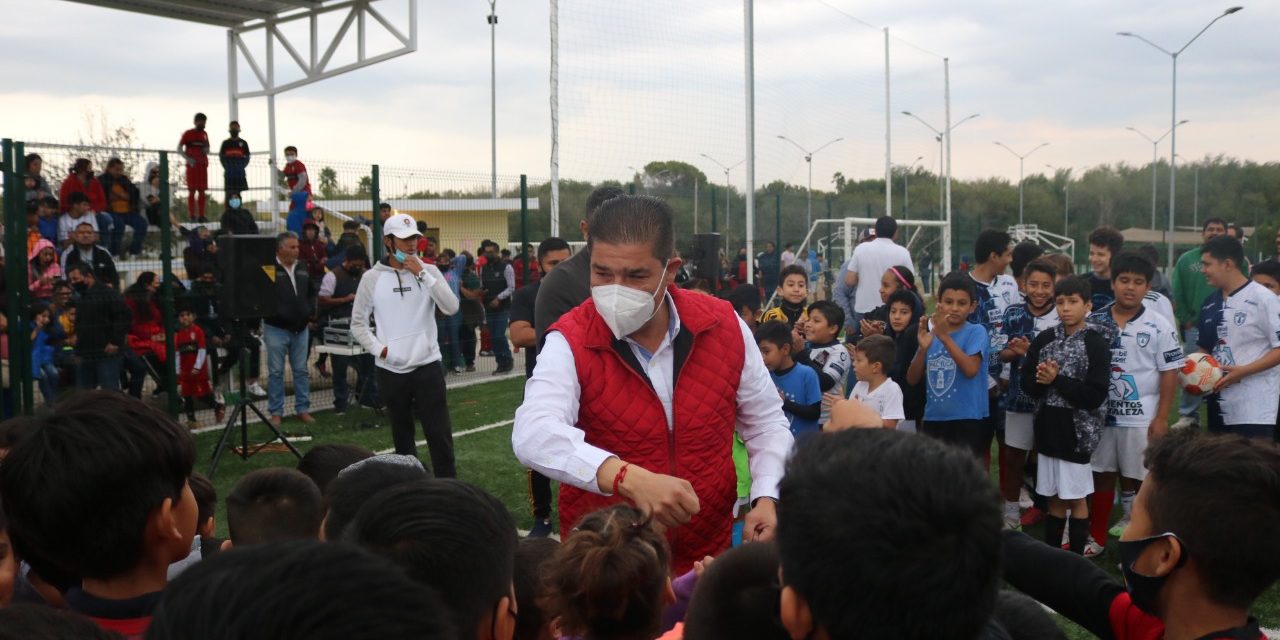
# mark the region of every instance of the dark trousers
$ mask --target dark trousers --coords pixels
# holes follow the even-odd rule
[[[510,369],[513,365],[513,355],[507,339],[506,331],[509,324],[509,314],[506,310],[496,311],[491,310],[486,312],[486,324],[491,336],[492,350],[498,368]]]
[[[132,241],[128,249],[129,254],[137,255],[141,253],[148,226],[148,222],[144,216],[136,212],[125,214],[112,213],[113,224],[109,238],[109,251],[115,256],[122,256],[121,248],[126,228],[129,227],[133,229]]]
[[[925,435],[970,451],[981,461],[989,451],[994,429],[992,422],[986,419],[975,420],[925,421],[921,423],[920,431]]]
[[[395,453],[416,456],[414,419],[421,421],[431,460],[431,467],[436,477],[456,477],[451,421],[448,410],[443,369],[439,362],[433,362],[403,374],[391,372],[382,368],[377,369],[378,383],[381,395],[386,400],[386,409],[391,425]]]
[[[333,355],[332,360],[332,369],[334,384],[334,408],[338,411],[345,411],[349,405],[351,395],[347,378],[348,367],[354,366],[357,375],[356,390],[356,396],[361,405],[372,408],[377,408],[377,385],[373,373],[374,363],[372,354],[363,354],[355,356]]]
[[[86,358],[81,361],[77,369],[77,386],[81,389],[89,389],[100,388],[107,390],[120,391],[121,355],[116,355],[90,359]]]
[[[549,478],[534,470],[528,470],[529,498],[535,520],[547,520],[550,515],[552,499],[551,482]]]
[[[1262,439],[1270,442],[1274,441],[1276,433],[1276,426],[1271,424],[1235,424],[1231,425],[1224,425],[1218,426],[1210,425],[1209,432],[1216,434],[1233,434],[1242,436],[1248,438],[1253,438]]]
[[[463,322],[460,327],[459,334],[460,338],[459,340],[463,357],[467,366],[474,366],[476,357],[476,348],[477,344],[476,335],[476,331],[477,325],[470,324]]]

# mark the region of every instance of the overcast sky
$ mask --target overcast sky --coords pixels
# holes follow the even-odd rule
[[[857,178],[883,174],[885,141],[883,25],[891,30],[891,132],[894,163],[937,167],[937,147],[926,128],[897,112],[912,110],[937,127],[943,126],[942,54],[951,58],[952,120],[981,113],[954,133],[955,175],[1017,177],[1018,161],[992,142],[998,139],[1021,151],[1049,141],[1026,162],[1029,175],[1049,164],[1076,168],[1108,162],[1148,163],[1153,147],[1124,127],[1135,126],[1154,136],[1170,127],[1170,59],[1139,41],[1114,34],[1132,30],[1170,49],[1179,47],[1227,6],[1197,0],[1024,2],[1004,0],[756,0],[756,114],[758,185],[778,177],[800,185],[807,179],[802,155],[776,136],[785,135],[810,148],[843,137],[814,158],[814,186],[826,185],[835,170]],[[730,165],[745,157],[742,4],[738,0],[666,0],[614,2],[560,0],[562,177],[627,179],[630,167],[652,160],[683,160],[696,164],[718,182],[725,178],[702,152]],[[228,114],[225,33],[221,29],[57,0],[0,0],[0,38],[7,52],[0,60],[0,134],[26,140],[73,141],[85,132],[84,112],[105,110],[114,124],[133,123],[147,147],[172,148],[195,110],[209,113],[211,136],[220,140]],[[485,0],[420,0],[418,52],[281,95],[277,100],[278,142],[300,146],[304,158],[479,172],[489,169],[489,42]],[[1260,161],[1276,161],[1280,145],[1280,2],[1254,3],[1216,24],[1180,59],[1178,117],[1192,122],[1179,129],[1178,155],[1191,159],[1219,153]],[[544,0],[498,1],[498,172],[546,177],[550,146],[548,5]],[[243,134],[258,150],[267,150],[265,99],[241,101]],[[285,80],[299,76],[280,49],[277,74]],[[406,0],[384,0],[388,17],[400,14]],[[380,33],[370,39],[371,54],[390,41]],[[252,87],[252,75],[242,62],[239,85]],[[335,30],[337,18],[325,18],[321,32]],[[741,167],[730,178],[741,185]],[[348,47],[335,60],[351,59]]]

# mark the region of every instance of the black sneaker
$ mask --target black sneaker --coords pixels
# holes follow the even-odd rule
[[[540,519],[535,521],[534,525],[528,533],[527,538],[545,538],[550,536],[553,532],[552,525],[548,519]]]

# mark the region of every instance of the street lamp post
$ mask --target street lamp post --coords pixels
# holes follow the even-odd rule
[[[904,218],[909,217],[909,184],[908,182],[911,171],[923,160],[923,156],[919,156],[907,167],[904,173],[903,214]]]
[[[808,166],[807,206],[806,213],[806,234],[812,226],[812,157],[818,152],[835,143],[843,140],[843,138],[837,138],[826,143],[817,148],[812,151],[807,150],[793,140],[782,135],[778,135],[777,137],[788,142],[801,151]]]
[[[701,156],[709,160],[718,166],[723,172],[725,176],[725,195],[726,199],[725,212],[725,231],[727,236],[730,228],[730,206],[731,202],[730,179],[730,174],[731,170],[744,163],[745,159],[731,165],[727,166],[705,153],[700,153]]]
[[[1234,6],[1226,10],[1211,21],[1177,51],[1169,51],[1138,34],[1130,32],[1118,32],[1117,35],[1136,38],[1170,57],[1172,62],[1171,105],[1171,153],[1169,214],[1167,243],[1167,268],[1172,271],[1174,264],[1174,229],[1176,173],[1176,139],[1177,117],[1177,61],[1179,56],[1197,39],[1214,24],[1222,18],[1240,11],[1244,7]]]
[[[1024,163],[1026,158],[1033,154],[1037,150],[1050,144],[1048,142],[1040,144],[1024,154],[1019,154],[1011,148],[998,141],[993,143],[1005,149],[1019,159],[1020,163],[1019,186],[1019,225],[1022,225],[1024,221]]]
[[[1151,230],[1156,230],[1157,184],[1157,170],[1158,146],[1159,142],[1172,133],[1176,127],[1189,122],[1189,120],[1182,120],[1173,128],[1167,131],[1159,137],[1154,139],[1143,132],[1131,126],[1125,129],[1132,131],[1153,144],[1152,179]]]
[[[496,25],[498,21],[496,14],[496,0],[489,0],[490,10],[487,20],[491,30],[491,197],[497,199],[496,172],[496,43]]]
[[[940,200],[939,209],[939,219],[945,219],[945,214],[943,205],[944,195],[943,189],[944,185],[944,176],[948,173],[949,169],[946,165],[944,154],[944,149],[943,142],[945,138],[945,134],[915,114],[909,111],[902,111],[901,114],[914,118],[934,133],[935,139],[939,145],[939,196]],[[951,130],[953,131],[963,123],[978,117],[981,115],[975,113],[964,118],[952,125]]]
[[[1200,165],[1196,164],[1194,168],[1193,207],[1193,228],[1199,228],[1198,219],[1198,178],[1200,169]],[[1185,158],[1179,154],[1177,155],[1177,159],[1185,161]]]
[[[1064,228],[1063,235],[1069,237],[1069,188],[1071,176],[1071,171],[1068,167],[1066,170],[1066,179],[1064,183]],[[1058,172],[1059,168],[1049,164],[1044,165],[1053,171]]]

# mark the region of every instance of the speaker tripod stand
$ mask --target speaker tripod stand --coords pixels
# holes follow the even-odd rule
[[[235,407],[231,412],[212,456],[208,477],[213,478],[223,453],[229,445],[235,429],[239,427],[240,443],[238,455],[243,461],[278,440],[296,457],[300,459],[302,455],[286,437],[255,404],[248,395],[246,385],[248,360],[250,352],[246,338],[247,329],[240,325],[236,330],[235,339],[239,349],[238,369],[239,373],[239,395]],[[247,430],[249,410],[253,412],[274,435],[272,439],[259,444],[251,451],[249,447]]]

